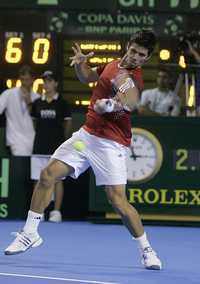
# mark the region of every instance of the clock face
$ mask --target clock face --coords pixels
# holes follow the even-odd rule
[[[162,164],[163,159],[163,155],[162,148],[157,138],[150,132],[144,129],[138,128],[132,128],[132,136],[131,145],[128,150],[127,157],[127,176],[128,182],[136,183],[140,183],[145,182],[155,176],[159,170]]]

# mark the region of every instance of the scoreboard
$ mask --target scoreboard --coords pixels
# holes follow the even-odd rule
[[[86,54],[92,51],[94,52],[94,56],[88,59],[88,61],[91,67],[95,67],[99,64],[105,64],[115,59],[119,59],[121,57],[122,47],[122,43],[119,41],[97,40],[87,39],[89,40],[85,40],[80,39],[76,40],[68,40],[67,38],[63,38],[62,41],[63,52],[62,53],[63,58],[62,63],[63,68],[62,77],[62,92],[68,101],[73,105],[80,106],[80,105],[85,106],[89,104],[89,97],[90,99],[92,89],[95,87],[95,83],[84,84],[80,82],[77,78],[73,68],[70,65],[69,57],[73,55],[72,47],[75,41],[79,44],[84,54]]]
[[[20,82],[18,79],[18,71],[22,64],[29,64],[33,69],[36,76],[34,81],[33,86],[34,91],[42,92],[42,87],[43,81],[40,77],[43,71],[50,68],[50,66],[56,65],[56,58],[54,50],[56,49],[55,44],[57,43],[53,39],[52,34],[47,32],[34,32],[28,33],[21,31],[22,32],[10,31],[5,31],[1,38],[1,77],[3,80],[3,85],[7,88],[11,88],[16,86],[20,86]]]
[[[23,54],[24,56],[23,47],[23,43],[24,35],[23,33],[7,32],[5,34],[5,61],[8,63],[19,63],[22,59]],[[31,53],[32,62],[36,64],[44,64],[48,61],[49,57],[50,41],[50,34],[46,35],[45,33],[33,33],[32,36],[32,55]]]
[[[19,70],[22,65],[27,64],[31,66],[35,74],[35,79],[33,87],[35,91],[42,92],[42,87],[41,74],[52,66],[56,66],[57,61],[56,34],[52,34],[47,27],[47,20],[43,11],[32,9],[16,9],[2,8],[0,10],[0,65],[1,91],[8,88],[19,86],[18,75]]]
[[[68,39],[68,37],[64,36],[59,38],[61,47],[60,51],[61,55],[60,60],[60,67],[62,68],[61,77],[61,87],[62,93],[64,97],[71,105],[76,107],[81,106],[87,106],[93,89],[97,83],[82,84],[78,79],[75,73],[74,68],[70,66],[70,62],[69,57],[73,56],[73,52],[72,47],[75,42],[79,44],[83,53],[86,54],[92,51],[94,52],[94,55],[90,58],[88,60],[89,65],[92,67],[98,66],[100,64],[105,64],[111,62],[112,60],[119,59],[124,55],[126,47],[124,40],[109,40],[105,38],[99,39],[89,38],[85,39],[80,37],[72,39]],[[152,86],[155,81],[157,71],[155,66],[157,66],[158,62],[158,55],[157,50],[152,56],[150,61],[143,67],[144,73],[144,79],[147,86]]]

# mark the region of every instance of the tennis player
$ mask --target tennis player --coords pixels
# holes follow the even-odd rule
[[[76,178],[89,167],[93,169],[96,179],[96,185],[105,185],[105,190],[108,200],[112,205],[115,210],[121,217],[123,222],[138,245],[141,253],[142,261],[146,269],[160,270],[162,266],[161,262],[149,242],[138,213],[134,207],[128,203],[126,196],[127,169],[126,168],[126,152],[131,140],[131,112],[136,108],[143,85],[141,67],[150,57],[154,49],[156,42],[156,38],[153,32],[148,30],[142,30],[137,32],[133,35],[128,43],[126,52],[121,60],[115,60],[110,63],[93,69],[88,65],[87,60],[94,53],[83,54],[78,44],[73,45],[74,56],[71,57],[71,66],[74,66],[77,75],[80,81],[85,83],[92,82],[98,82],[93,92],[85,123],[73,136],[62,144],[54,153],[48,165],[42,172],[33,194],[31,205],[25,225],[22,231],[18,233],[17,237],[5,250],[5,255],[10,255],[24,252],[31,247],[35,247],[41,244],[42,240],[38,233],[38,227],[44,210],[49,204],[52,192],[52,187],[60,178],[68,176]]]

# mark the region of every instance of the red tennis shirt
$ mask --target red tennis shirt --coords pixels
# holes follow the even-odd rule
[[[91,134],[100,137],[112,140],[126,146],[130,145],[132,133],[131,132],[131,113],[127,111],[123,110],[117,112],[107,113],[99,115],[94,111],[93,107],[97,99],[108,98],[113,98],[117,94],[117,90],[115,82],[120,73],[127,72],[134,82],[140,91],[143,89],[142,71],[140,67],[135,68],[130,70],[119,67],[119,61],[115,60],[108,64],[97,67],[97,71],[99,76],[99,79],[91,97],[90,103],[86,117],[86,121],[83,127],[87,131]]]

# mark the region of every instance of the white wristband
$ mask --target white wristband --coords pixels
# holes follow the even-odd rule
[[[119,102],[118,104],[115,100],[111,99],[99,99],[101,100],[97,100],[94,106],[95,113],[96,112],[100,114],[107,113],[109,113],[119,111],[123,109],[123,107]]]
[[[114,101],[111,99],[107,99],[105,102],[105,104],[104,111],[108,113],[109,113],[113,112],[114,108]]]

